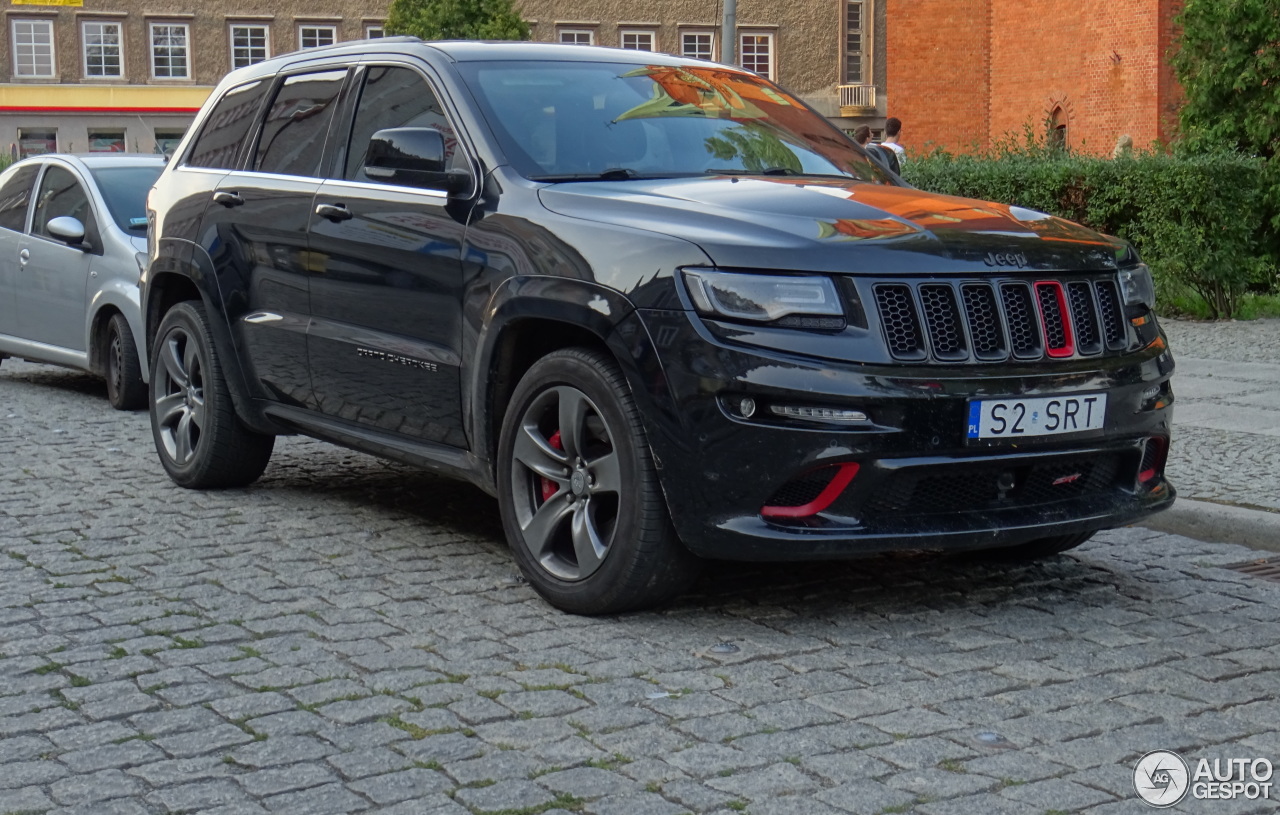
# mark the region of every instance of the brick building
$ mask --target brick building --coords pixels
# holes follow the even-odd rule
[[[984,148],[1008,133],[1020,137],[1026,124],[1062,140],[1073,149],[1094,154],[1109,154],[1121,134],[1128,134],[1139,147],[1173,136],[1179,90],[1167,57],[1174,40],[1174,21],[1181,0],[927,0],[892,3],[888,11],[886,82],[889,113],[904,120],[904,142],[910,149],[923,150],[931,143],[956,152]]]
[[[145,0],[14,0],[5,11],[5,35],[0,40],[0,58],[7,67],[0,80],[0,148],[22,155],[53,150],[76,152],[125,150],[148,152],[176,142],[214,86],[229,70],[296,49],[380,35],[389,0],[195,0],[179,7]]]

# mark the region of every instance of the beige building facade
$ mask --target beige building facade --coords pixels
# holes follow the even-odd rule
[[[180,137],[214,86],[229,70],[297,49],[380,35],[390,0],[233,0],[196,0],[180,6],[144,0],[17,0],[5,7],[5,36],[0,41],[0,148],[15,156],[51,151],[162,151]]]
[[[843,129],[851,130],[863,123],[880,130],[885,120],[885,0],[793,0],[784,4],[770,0],[738,0],[734,43],[738,64],[767,76],[809,103]],[[534,40],[653,50],[715,60],[720,60],[722,0],[515,0],[523,16],[531,25]]]
[[[5,29],[0,48],[0,149],[15,157],[42,152],[165,151],[179,139],[214,86],[229,70],[294,50],[381,35],[390,0],[196,0],[178,7],[152,0],[12,0],[4,10]],[[879,130],[885,118],[885,0],[797,0],[791,3],[739,0],[734,41],[737,63],[779,82],[847,131],[862,123]],[[515,0],[536,40],[652,50],[718,60],[721,53],[721,0]]]

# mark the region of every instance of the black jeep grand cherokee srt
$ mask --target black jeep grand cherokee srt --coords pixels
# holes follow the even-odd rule
[[[217,88],[150,196],[151,262],[144,281],[154,437],[164,469],[184,488],[247,485],[264,471],[277,434],[298,432],[468,480],[498,497],[506,534],[523,573],[548,601],[571,612],[600,613],[653,605],[686,587],[702,557],[747,560],[840,558],[893,549],[997,548],[1021,557],[1051,554],[1171,505],[1175,493],[1163,475],[1170,433],[1172,359],[1154,315],[1150,273],[1127,244],[1032,210],[923,193],[886,174],[840,132],[784,90],[739,69],[659,54],[585,47],[391,38],[292,54],[231,73]]]

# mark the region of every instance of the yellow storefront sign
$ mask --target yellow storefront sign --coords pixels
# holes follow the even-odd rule
[[[57,6],[80,7],[84,5],[83,0],[11,0],[12,5],[25,6]]]

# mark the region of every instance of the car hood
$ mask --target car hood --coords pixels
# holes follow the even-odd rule
[[[677,179],[558,183],[538,191],[543,205],[553,212],[597,222],[625,225],[683,238],[698,244],[719,267],[794,269],[853,274],[970,274],[1002,267],[1010,270],[1051,271],[1114,268],[1128,250],[1126,243],[1071,222],[1023,208],[852,180],[722,176]]]

